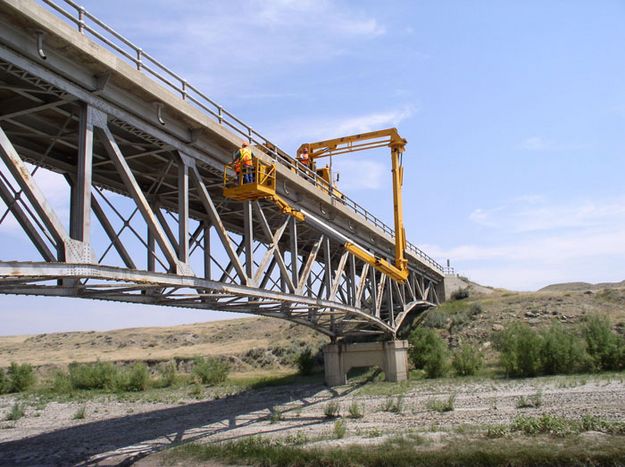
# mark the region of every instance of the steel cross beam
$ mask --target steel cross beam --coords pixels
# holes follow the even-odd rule
[[[410,274],[407,283],[399,283],[343,249],[346,231],[326,215],[323,206],[317,214],[327,226],[297,221],[266,201],[237,202],[226,199],[222,195],[223,161],[229,154],[228,143],[200,143],[197,138],[184,139],[171,125],[145,119],[141,110],[129,111],[134,101],[123,107],[105,98],[108,80],[97,79],[96,90],[82,87],[53,68],[47,62],[37,61],[28,50],[20,53],[3,45],[3,33],[0,29],[0,108],[5,109],[0,117],[0,205],[5,204],[0,223],[14,221],[23,234],[19,262],[0,247],[0,293],[69,297],[248,313],[285,319],[310,327],[335,339],[379,337],[394,338],[403,326],[424,311],[442,300],[441,276],[415,262],[409,264]],[[40,186],[41,174],[56,175],[56,189],[69,195],[54,197]],[[392,252],[372,242],[370,246],[389,259]],[[229,137],[225,128],[214,139]],[[199,130],[208,133],[216,131],[208,125]],[[154,103],[135,103],[143,109]]]

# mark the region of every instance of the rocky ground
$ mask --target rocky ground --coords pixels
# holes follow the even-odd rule
[[[455,379],[394,384],[381,382],[365,384],[356,383],[330,390],[319,384],[291,385],[251,390],[219,399],[183,400],[173,403],[127,402],[102,398],[83,403],[73,402],[30,403],[24,417],[14,422],[0,422],[0,465],[81,464],[115,465],[139,462],[144,465],[152,465],[162,460],[157,453],[181,441],[208,442],[239,439],[256,434],[310,446],[379,443],[396,434],[418,433],[427,444],[442,445],[459,436],[482,436],[489,425],[508,424],[518,415],[536,415],[549,414],[575,419],[583,415],[593,415],[605,420],[625,421],[625,373],[599,376],[567,376],[521,380]],[[345,437],[337,440],[333,430],[336,419],[326,417],[325,413],[329,402],[338,402],[347,430]],[[453,411],[440,413],[432,409],[432,401],[445,401],[454,396]],[[529,398],[538,394],[542,402],[538,408],[517,408],[521,397]],[[15,400],[15,396],[3,396],[0,400],[0,418],[4,420]],[[361,406],[363,417],[359,419],[350,418],[348,408],[354,401]],[[81,406],[85,406],[85,419],[73,419]],[[388,407],[397,403],[399,396],[400,408],[393,413]]]

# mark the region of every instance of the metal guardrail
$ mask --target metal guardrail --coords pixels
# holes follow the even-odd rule
[[[343,204],[372,224],[394,238],[394,230],[353,200],[345,196],[341,197],[335,195],[328,183],[314,172],[295,160],[257,131],[215,102],[182,77],[169,69],[141,48],[134,44],[72,0],[39,0],[63,18],[76,25],[81,34],[88,34],[99,41],[110,50],[131,64],[139,71],[151,77],[180,95],[181,99],[195,106],[213,118],[221,125],[228,128],[253,144],[263,147],[263,151],[275,161],[293,170],[303,178],[316,185],[325,186],[327,192],[335,201]],[[406,248],[426,263],[442,273],[444,269],[441,265],[409,241]],[[71,7],[69,11],[63,8],[62,4]]]

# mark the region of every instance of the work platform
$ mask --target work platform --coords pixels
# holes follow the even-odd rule
[[[16,259],[0,247],[0,293],[74,297],[248,313],[281,318],[309,326],[337,340],[379,337],[393,340],[400,328],[419,316],[422,311],[444,300],[443,267],[412,244],[407,244],[408,280],[400,283],[373,268],[342,247],[349,241],[390,262],[394,251],[394,231],[349,197],[337,192],[313,172],[131,42],[70,1],[0,0],[0,155],[4,164],[0,179],[0,197],[32,247],[32,257]],[[231,161],[232,152],[245,141],[253,147],[254,158],[273,168],[274,193],[304,217],[297,219],[272,201],[239,193],[239,199],[228,199],[223,192],[224,165]],[[37,182],[45,170],[61,175],[68,193],[64,207],[55,206]]]

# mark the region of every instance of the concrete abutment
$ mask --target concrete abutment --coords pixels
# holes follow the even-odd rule
[[[324,359],[325,381],[328,386],[342,385],[347,383],[347,375],[351,368],[372,367],[377,366],[384,372],[386,381],[396,382],[407,380],[408,374],[408,342],[403,339],[385,342],[353,343],[349,344],[343,343],[327,344],[324,348]]]

